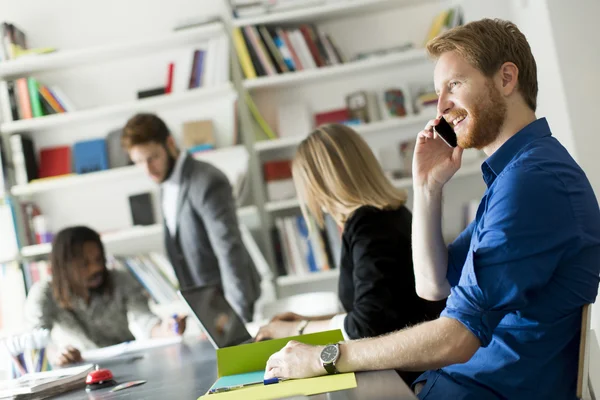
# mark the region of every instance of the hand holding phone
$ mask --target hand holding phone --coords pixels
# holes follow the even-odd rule
[[[457,147],[457,137],[453,129],[447,121],[442,117],[440,117],[438,125],[434,126],[435,131],[446,144],[452,148]]]

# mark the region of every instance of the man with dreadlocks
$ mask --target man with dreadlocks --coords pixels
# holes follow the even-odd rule
[[[80,351],[113,345],[132,340],[181,335],[185,329],[185,319],[169,320],[163,321],[150,311],[146,294],[140,284],[126,271],[107,269],[103,244],[98,233],[88,227],[77,226],[64,229],[57,234],[53,242],[50,258],[53,279],[38,282],[32,286],[26,302],[25,317],[28,327],[32,329],[41,328],[50,329],[54,349],[49,355],[52,365],[63,365],[82,361]]]

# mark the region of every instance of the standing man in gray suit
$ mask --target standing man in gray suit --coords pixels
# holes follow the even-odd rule
[[[181,288],[212,285],[221,285],[226,297],[236,312],[248,322],[252,319],[254,304],[260,294],[260,279],[241,238],[231,185],[222,171],[210,164],[193,159],[187,152],[179,150],[172,135],[163,120],[153,114],[137,114],[128,121],[123,130],[122,144],[135,164],[143,167],[149,177],[161,186],[162,207],[165,229],[165,242],[168,255],[178,278]]]

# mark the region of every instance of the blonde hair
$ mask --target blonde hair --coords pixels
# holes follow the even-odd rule
[[[359,134],[347,126],[338,124],[330,124],[319,127],[300,143],[292,163],[292,173],[305,219],[310,214],[321,228],[325,225],[323,211],[331,215],[339,225],[343,225],[351,214],[359,207],[369,205],[383,210],[396,209],[405,204],[407,196],[406,192],[396,189],[386,177],[379,163],[368,145]]]
[[[471,65],[476,68],[487,77],[492,77],[505,62],[513,62],[518,68],[518,89],[528,106],[534,111],[536,110],[538,88],[536,63],[527,39],[513,22],[497,19],[482,19],[451,29],[428,42],[427,49],[430,56],[436,59],[446,52],[455,51]]]

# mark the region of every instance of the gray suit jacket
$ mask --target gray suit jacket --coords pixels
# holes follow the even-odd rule
[[[252,319],[254,304],[260,294],[260,277],[242,241],[238,223],[236,206],[229,181],[223,172],[211,164],[196,160],[187,155],[182,168],[181,183],[177,206],[177,226],[175,238],[187,270],[184,274],[178,274],[181,287],[216,285],[222,285],[226,297],[236,312],[248,322]],[[165,226],[165,240],[169,249],[170,233]]]

